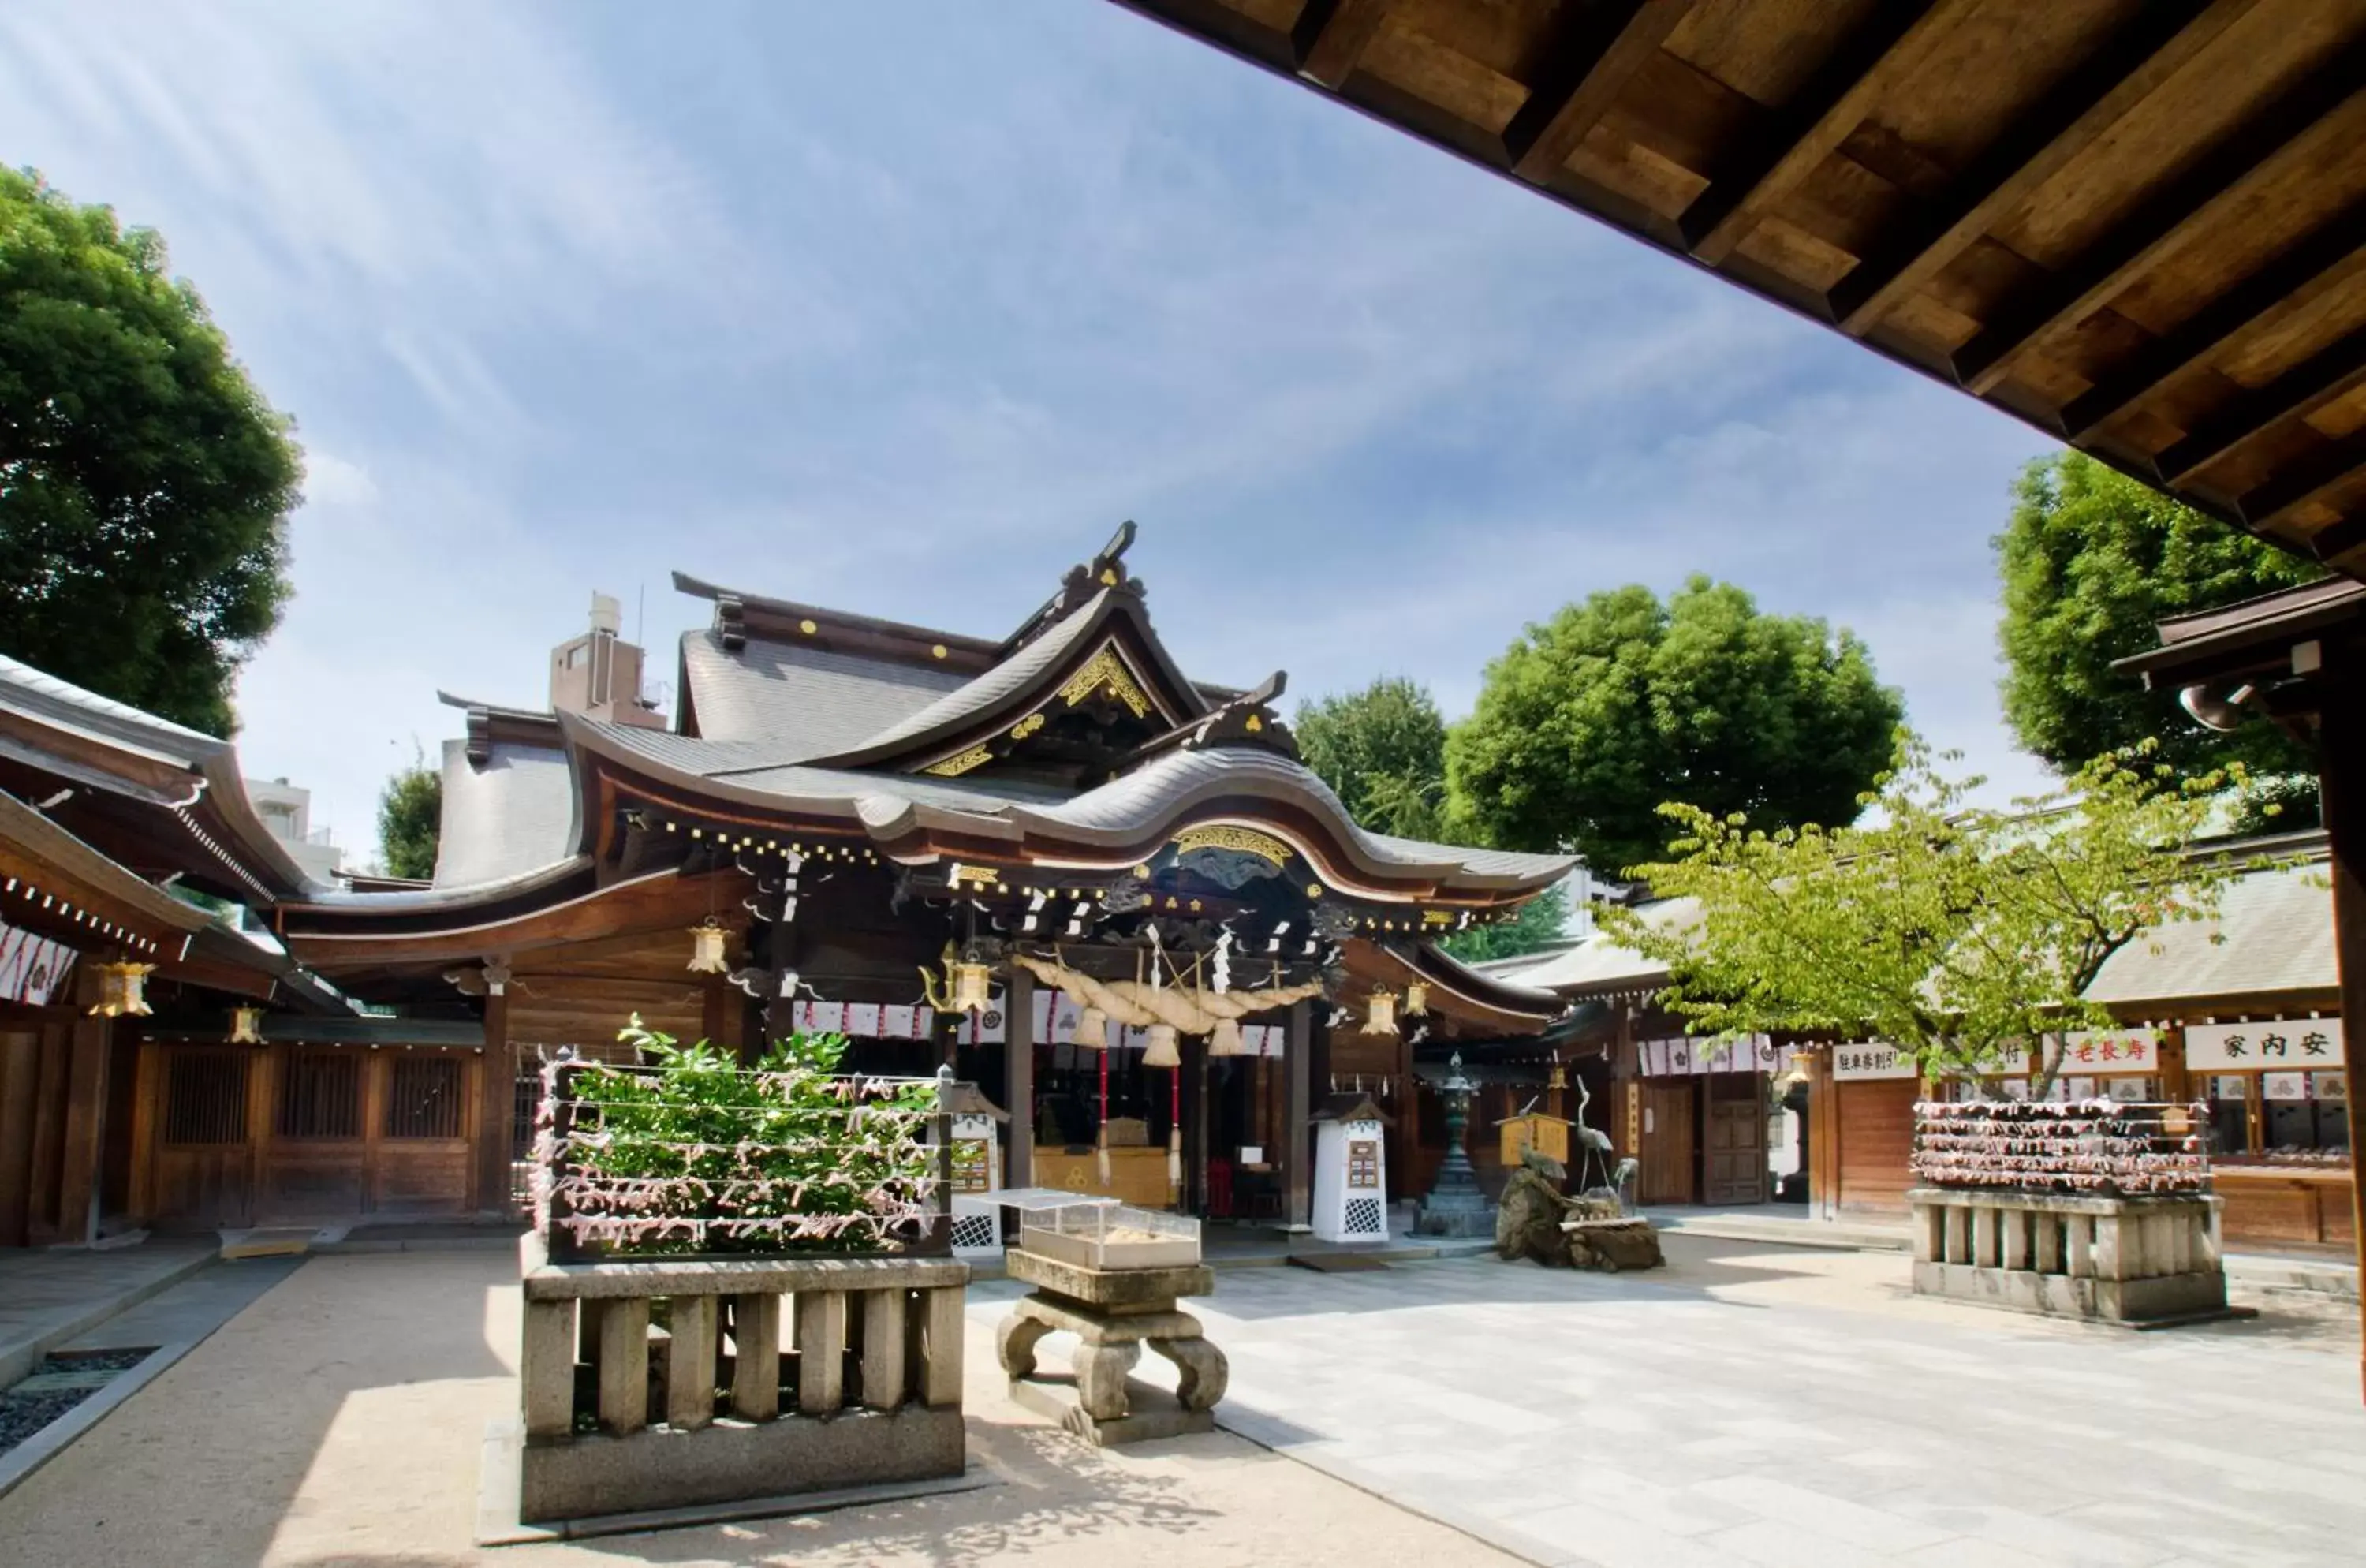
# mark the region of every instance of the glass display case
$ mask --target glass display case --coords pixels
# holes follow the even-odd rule
[[[1116,1202],[1086,1202],[1022,1212],[1020,1247],[1038,1256],[1096,1270],[1193,1266],[1201,1260],[1200,1220]]]

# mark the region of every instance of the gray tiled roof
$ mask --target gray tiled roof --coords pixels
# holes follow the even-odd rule
[[[2131,1005],[2183,999],[2332,990],[2339,985],[2335,957],[2332,897],[2323,863],[2295,868],[2248,873],[2226,887],[2215,922],[2174,924],[2114,953],[2087,989],[2088,999],[2108,1005]]]
[[[1110,591],[1103,590],[1011,657],[895,724],[878,728],[857,744],[837,749],[848,751],[889,746],[962,725],[1020,691],[1065,657],[1097,626]]]
[[[708,628],[684,634],[682,653],[690,698],[703,737],[713,740],[760,743],[766,761],[789,762],[848,750],[965,683],[962,673],[874,660],[813,647],[751,638],[737,652],[726,650],[716,632]]]
[[[1566,996],[1588,990],[1663,986],[1667,977],[1667,964],[1598,934],[1570,947],[1546,955],[1527,968],[1491,967],[1489,972],[1503,982],[1549,990]],[[1652,928],[1663,930],[1690,925],[1699,918],[1699,904],[1694,897],[1667,898],[1638,907],[1638,912]]]
[[[442,826],[434,881],[438,888],[498,883],[568,859],[574,854],[576,794],[569,757],[563,750],[496,742],[484,764],[472,764],[467,756],[465,740],[444,742]]]

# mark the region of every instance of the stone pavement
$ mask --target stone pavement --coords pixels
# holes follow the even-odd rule
[[[594,1564],[1014,1564],[1108,1568],[1110,1563],[1192,1563],[1216,1568],[1361,1568],[1409,1560],[1427,1568],[1506,1568],[1512,1560],[1479,1542],[1222,1431],[1100,1454],[1013,1406],[1004,1395],[986,1325],[974,1323],[967,1345],[970,1461],[1001,1483],[968,1493],[817,1516],[546,1546],[473,1548],[479,1456],[487,1421],[514,1412],[518,1307],[513,1258],[475,1250],[312,1258],[0,1503],[0,1563],[75,1568],[155,1562],[206,1568],[584,1567]]]
[[[1232,1391],[1218,1416],[1231,1428],[1540,1563],[1677,1568],[1699,1564],[2325,1564],[2366,1562],[2366,1411],[2360,1404],[2354,1319],[2337,1304],[2271,1297],[2260,1320],[2140,1335],[1910,1299],[1897,1255],[1811,1251],[1679,1235],[1667,1238],[1673,1268],[1652,1275],[1583,1276],[1482,1258],[1328,1277],[1288,1269],[1223,1275],[1214,1299],[1189,1303],[1232,1360]]]
[[[212,1263],[218,1248],[212,1238],[156,1238],[117,1248],[0,1249],[0,1386],[22,1377],[48,1349]]]

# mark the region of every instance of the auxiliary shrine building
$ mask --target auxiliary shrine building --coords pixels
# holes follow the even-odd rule
[[[550,708],[534,711],[448,695],[466,728],[444,751],[441,852],[432,883],[320,886],[264,852],[229,790],[166,778],[107,791],[85,849],[142,883],[190,867],[268,930],[207,940],[249,968],[276,966],[299,980],[160,984],[149,1011],[100,1020],[63,1008],[47,1027],[103,1035],[88,1072],[119,1092],[77,1100],[34,1053],[28,1082],[121,1168],[93,1224],[200,1226],[350,1221],[505,1209],[542,1060],[562,1049],[610,1055],[628,1017],[683,1040],[705,1038],[753,1060],[766,1041],[802,1028],[847,1032],[851,1069],[923,1075],[948,1062],[993,1103],[1000,1181],[1110,1191],[1135,1201],[1303,1224],[1312,1200],[1311,1135],[1334,1092],[1370,1097],[1389,1118],[1386,1197],[1412,1196],[1425,1113],[1411,1069],[1416,1042],[1537,1035],[1563,1007],[1553,995],[1485,978],[1441,953],[1436,938],[1509,915],[1570,870],[1569,859],[1429,845],[1363,831],[1303,764],[1277,707],[1282,677],[1242,692],[1189,679],[1164,649],[1124,558],[1132,525],[1000,637],[924,628],[677,578],[714,615],[682,645],[678,720],[670,728],[640,702],[639,655],[605,616],[552,657]],[[120,723],[115,732],[54,739],[18,799],[154,745]],[[80,946],[93,964],[116,955],[113,936]]]

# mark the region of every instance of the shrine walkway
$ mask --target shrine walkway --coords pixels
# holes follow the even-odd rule
[[[1482,1259],[1403,1265],[1384,1272],[1322,1276],[1289,1269],[1225,1272],[1200,1313],[1233,1363],[1232,1393],[1219,1413],[1232,1429],[1538,1563],[1673,1568],[1736,1563],[1851,1568],[1858,1564],[2354,1564],[2366,1540],[2366,1410],[2360,1405],[2355,1304],[2301,1294],[2257,1295],[2261,1319],[2141,1335],[1911,1299],[1902,1257],[1669,1236],[1670,1269],[1648,1275],[1583,1276]],[[990,1320],[997,1307],[974,1299],[973,1318]]]

